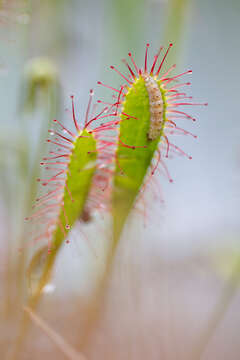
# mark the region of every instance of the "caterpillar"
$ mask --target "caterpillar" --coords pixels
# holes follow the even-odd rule
[[[145,84],[148,94],[149,98],[150,112],[150,126],[149,130],[148,135],[149,140],[154,140],[160,135],[163,125],[163,117],[164,105],[162,96],[161,92],[157,83],[148,73],[143,73],[142,76],[145,82]]]

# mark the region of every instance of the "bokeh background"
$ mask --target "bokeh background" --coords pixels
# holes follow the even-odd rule
[[[40,159],[47,149],[44,143],[49,122],[55,118],[69,123],[70,95],[74,94],[79,118],[84,116],[90,87],[95,89],[95,99],[111,97],[108,91],[96,85],[98,80],[117,87],[121,80],[108,66],[115,65],[124,70],[121,60],[132,50],[139,65],[143,63],[145,44],[150,43],[150,55],[154,55],[160,46],[173,42],[174,47],[168,59],[168,64],[177,63],[177,73],[191,68],[193,72],[190,93],[195,99],[210,103],[208,107],[196,107],[190,110],[197,119],[196,123],[179,120],[184,128],[198,135],[197,140],[184,136],[173,140],[194,158],[190,161],[179,156],[168,161],[167,165],[174,182],[170,185],[164,177],[159,178],[159,194],[153,196],[150,189],[147,195],[147,216],[145,220],[141,214],[133,212],[119,245],[112,278],[95,332],[84,351],[87,359],[201,359],[238,360],[240,352],[239,335],[240,325],[238,279],[240,265],[240,224],[239,219],[240,183],[239,68],[240,0],[98,0],[32,0],[1,0],[0,5],[0,189],[0,234],[1,308],[0,343],[5,360],[14,344],[20,306],[25,296],[27,259],[22,259],[17,250],[30,237],[24,218],[29,212],[37,190],[36,179]],[[107,230],[108,219],[97,214],[90,225],[78,225],[72,232],[70,245],[63,247],[57,263],[54,277],[38,312],[68,342],[80,352],[81,336],[84,331],[84,310],[102,268]],[[20,359],[66,358],[43,330],[34,325],[31,336]],[[40,68],[48,74],[46,82],[36,84],[37,91],[32,84],[34,71]]]

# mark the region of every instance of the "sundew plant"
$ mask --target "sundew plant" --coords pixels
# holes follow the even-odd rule
[[[181,219],[187,207],[187,184],[198,176],[195,155],[201,147],[201,129],[209,118],[208,94],[193,80],[199,76],[208,84],[209,79],[194,61],[184,60],[184,35],[194,7],[190,0],[172,0],[154,5],[144,1],[92,2],[94,6],[73,0],[65,1],[2,0],[0,4],[0,30],[3,51],[0,60],[2,84],[2,116],[4,120],[0,138],[1,154],[0,159],[1,175],[0,179],[1,249],[0,355],[2,360],[73,359],[198,359],[219,358],[218,351],[209,357],[204,356],[238,289],[239,277],[239,250],[229,250],[229,259],[219,251],[207,250],[214,274],[223,282],[222,289],[204,322],[195,330],[182,319],[200,320],[195,300],[191,319],[178,288],[194,282],[186,293],[188,303],[199,291],[190,265],[202,259],[202,254],[192,255],[181,263],[181,252],[185,245],[179,232],[173,253],[164,258],[164,233],[170,244],[177,222],[175,217]],[[181,195],[186,197],[186,202],[169,211],[168,207]],[[160,37],[154,13],[150,9],[158,11],[163,23]],[[142,32],[148,17],[149,32]],[[235,350],[226,357],[237,360]],[[194,193],[197,199],[199,186],[197,182]],[[176,350],[180,343],[184,345],[185,350]],[[99,22],[104,29],[101,34]]]

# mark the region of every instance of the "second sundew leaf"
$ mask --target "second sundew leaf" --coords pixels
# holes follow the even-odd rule
[[[34,220],[41,219],[43,233],[41,233],[32,240],[35,242],[43,239],[47,240],[48,245],[38,250],[33,257],[27,272],[29,282],[31,282],[31,278],[36,276],[35,286],[29,301],[29,305],[33,307],[37,304],[44,287],[50,279],[55,259],[61,246],[66,239],[69,231],[76,221],[82,219],[84,212],[92,211],[96,207],[100,206],[103,190],[100,183],[104,181],[104,187],[109,180],[108,171],[104,171],[105,167],[101,163],[102,159],[99,153],[99,149],[102,145],[101,134],[102,126],[92,127],[94,122],[104,116],[105,108],[99,113],[89,119],[93,90],[90,90],[90,96],[85,118],[84,124],[81,128],[76,119],[73,98],[72,101],[72,112],[74,124],[77,132],[76,134],[70,131],[57,120],[53,121],[60,126],[60,131],[50,130],[48,131],[53,138],[46,140],[57,148],[53,151],[50,151],[50,156],[43,158],[41,165],[47,170],[56,172],[50,178],[37,180],[48,189],[45,194],[39,197],[34,205],[35,211],[30,217],[25,219]]]
[[[97,152],[96,141],[92,134],[86,130],[82,130],[74,141],[69,160],[62,199],[60,199],[59,209],[59,213],[56,220],[56,226],[52,233],[45,233],[49,243],[48,250],[49,251],[41,249],[34,257],[29,267],[28,274],[31,277],[34,270],[39,261],[37,256],[42,257],[44,250],[46,254],[44,264],[43,264],[39,279],[35,287],[35,291],[30,300],[30,305],[33,307],[38,301],[44,286],[46,285],[50,278],[55,259],[62,244],[71,228],[80,217],[84,209],[88,196],[91,187],[92,181],[96,167]],[[50,226],[52,219],[50,218],[47,223],[47,227]]]
[[[66,184],[64,191],[63,204],[59,216],[58,225],[53,236],[50,252],[55,251],[61,245],[69,230],[82,213],[86,202],[96,167],[97,152],[96,141],[93,136],[87,130],[83,130],[74,142],[72,152],[70,156],[67,173]],[[63,224],[65,224],[64,229]]]

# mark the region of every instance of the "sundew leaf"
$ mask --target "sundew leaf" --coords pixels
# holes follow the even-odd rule
[[[130,52],[129,55],[132,64],[131,65],[125,60],[123,60],[128,69],[129,73],[127,76],[120,72],[113,66],[110,67],[115,71],[124,79],[124,83],[121,87],[120,91],[109,86],[110,88],[119,93],[118,100],[120,125],[118,142],[113,180],[112,207],[113,217],[113,239],[115,246],[120,235],[125,222],[139,195],[143,189],[146,179],[146,175],[153,176],[158,165],[162,164],[163,169],[170,182],[172,182],[166,167],[163,161],[163,157],[168,157],[170,152],[192,159],[183,150],[169,141],[168,135],[175,134],[192,135],[195,139],[197,136],[177,126],[176,121],[180,118],[195,121],[193,117],[179,110],[179,106],[198,105],[207,105],[207,103],[193,103],[185,99],[193,99],[182,92],[181,88],[191,84],[188,82],[179,84],[178,80],[184,75],[192,73],[191,69],[179,75],[171,76],[169,75],[176,65],[169,68],[165,73],[160,75],[164,62],[172,44],[170,44],[162,59],[157,66],[159,56],[163,48],[161,47],[159,51],[155,56],[150,68],[148,70],[148,50],[149,44],[146,45],[145,60],[143,68],[138,68]],[[157,153],[157,161],[155,158]]]
[[[57,120],[52,120],[59,125],[60,130],[48,130],[53,139],[48,139],[47,142],[54,144],[56,149],[49,151],[50,156],[44,158],[40,164],[45,167],[45,170],[56,171],[55,175],[47,179],[37,179],[44,186],[49,187],[47,192],[36,200],[34,213],[27,220],[40,220],[40,225],[43,225],[44,232],[38,235],[34,234],[33,243],[45,240],[45,244],[33,256],[27,271],[28,284],[31,292],[26,305],[32,309],[36,307],[44,290],[49,291],[52,287],[45,288],[50,279],[56,257],[64,241],[69,242],[66,238],[70,229],[78,219],[84,222],[91,221],[91,213],[97,209],[108,210],[112,170],[108,168],[111,164],[114,152],[105,148],[110,149],[115,146],[115,142],[106,140],[104,135],[107,130],[112,130],[114,124],[110,121],[104,122],[110,117],[106,114],[113,106],[105,107],[95,116],[91,110],[92,98],[94,93],[91,89],[83,125],[79,125],[75,115],[74,103],[72,95],[72,115],[76,133],[69,130]],[[20,331],[16,344],[16,354],[23,343],[24,338],[29,326],[29,318],[23,314]],[[101,118],[101,124],[97,123]]]
[[[69,230],[82,213],[90,189],[92,178],[96,169],[97,150],[96,145],[96,141],[93,136],[87,130],[83,130],[73,144],[73,149],[70,158],[68,166],[65,190],[64,189],[63,205],[59,217],[58,224],[65,224],[64,232],[60,225],[57,227],[53,237],[52,247],[54,251],[61,245]]]
[[[64,182],[64,189],[62,197],[59,201],[59,213],[56,219],[49,218],[48,223],[46,225],[46,236],[49,240],[47,255],[44,262],[36,289],[31,298],[30,301],[32,307],[38,300],[43,288],[49,280],[56,256],[63,242],[66,238],[71,228],[83,212],[92,182],[92,180],[96,167],[97,152],[96,141],[91,133],[86,130],[82,130],[73,142],[72,149],[69,156],[69,161],[66,172],[66,178]],[[34,271],[38,268],[39,258],[42,258],[43,254],[43,249],[40,249],[33,258],[29,268],[28,275],[30,279],[34,275]],[[52,221],[57,222],[54,231],[47,233]]]
[[[49,187],[47,193],[37,199],[34,208],[38,208],[28,219],[30,220],[41,219],[41,224],[44,224],[44,232],[33,239],[34,243],[43,239],[47,240],[48,244],[47,249],[47,256],[43,255],[46,251],[46,247],[40,249],[33,257],[28,270],[28,276],[30,284],[32,278],[37,278],[34,288],[37,289],[33,293],[29,301],[29,306],[34,306],[39,299],[42,291],[50,278],[55,259],[61,246],[67,237],[69,231],[77,220],[88,222],[91,218],[91,212],[97,209],[108,210],[109,198],[112,177],[111,176],[112,172],[110,168],[114,154],[112,148],[115,147],[115,142],[104,137],[105,132],[113,129],[115,122],[109,121],[109,111],[114,107],[110,103],[110,107],[106,106],[97,114],[91,113],[92,98],[94,93],[91,89],[83,126],[79,125],[75,115],[74,101],[72,95],[72,116],[75,128],[77,133],[70,131],[57,120],[53,120],[60,126],[60,131],[52,130],[48,130],[52,138],[46,141],[55,146],[55,150],[49,152],[50,156],[44,158],[40,164],[47,170],[54,171],[55,175],[46,179],[37,179],[44,186]],[[70,241],[66,239],[66,244]],[[98,120],[101,120],[100,125]]]
[[[159,136],[154,140],[149,140],[147,135],[149,131],[150,123],[150,113],[149,98],[144,79],[141,77],[134,82],[125,95],[125,99],[122,105],[121,118],[119,137],[119,143],[116,154],[117,159],[114,180],[113,197],[114,238],[117,238],[141,188],[145,177],[153,158],[154,154],[157,149],[163,133],[163,130],[166,119],[165,108],[166,110],[166,103],[164,91],[160,86],[160,81],[158,81],[160,90],[162,94],[164,107],[163,122],[162,130]],[[131,120],[126,120],[126,115],[122,114],[128,114],[135,118]]]

